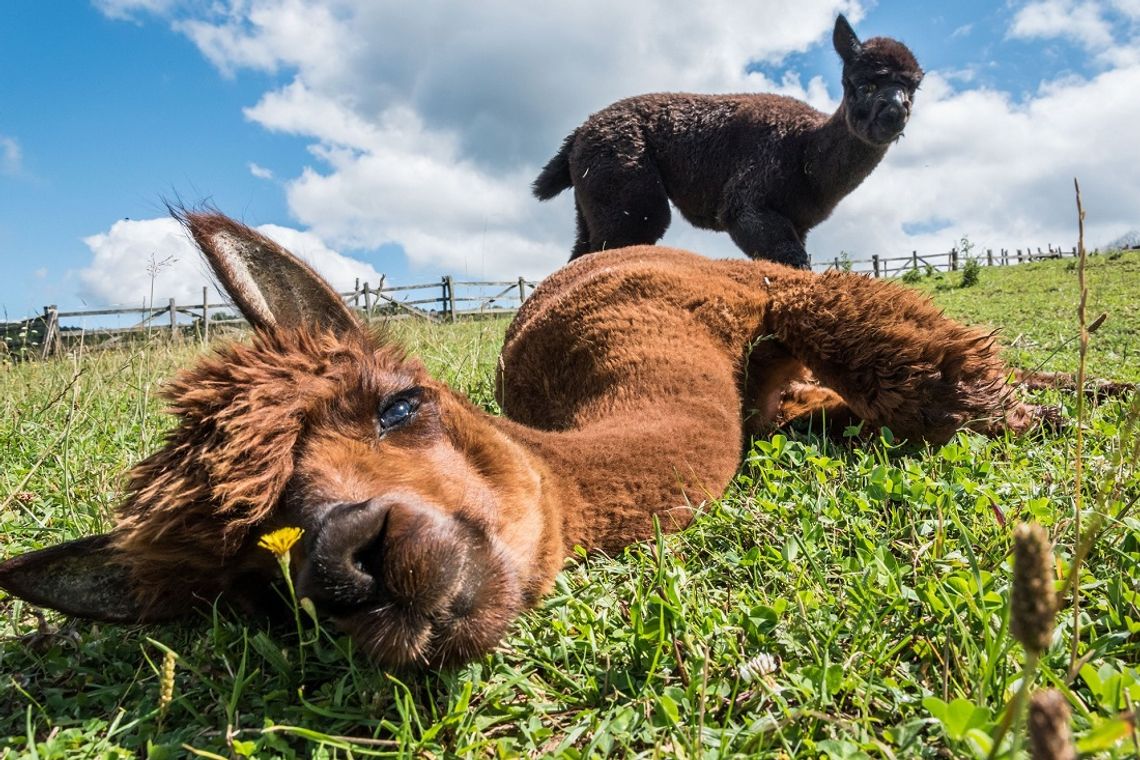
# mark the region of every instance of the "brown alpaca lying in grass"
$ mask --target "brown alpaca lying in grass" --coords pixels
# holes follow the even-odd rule
[[[807,232],[829,216],[837,204],[870,174],[905,128],[923,73],[911,52],[898,41],[879,37],[861,43],[842,14],[837,17],[832,43],[843,62],[843,101],[830,117],[793,98],[768,94],[725,95],[659,94],[638,96],[617,102],[592,115],[569,136],[532,185],[539,200],[551,199],[565,189],[574,187],[578,234],[570,259],[592,252],[660,240],[670,223],[670,199],[686,219],[698,227],[727,232],[746,255],[801,267],[809,265],[804,243]]]
[[[1013,399],[990,335],[945,319],[926,299],[899,286],[847,273],[817,275],[767,262],[711,261],[677,249],[636,247],[600,253],[568,265],[538,286],[508,330],[497,379],[504,418],[485,413],[435,379],[378,331],[367,329],[308,267],[264,237],[218,214],[188,213],[184,220],[219,278],[256,331],[251,342],[229,344],[180,374],[165,391],[178,422],[162,448],[133,468],[114,531],[10,559],[0,565],[0,586],[34,603],[82,617],[118,621],[169,621],[221,596],[246,609],[262,609],[276,596],[270,587],[279,572],[271,554],[256,546],[259,536],[288,525],[305,529],[291,556],[298,591],[339,622],[374,659],[385,666],[454,664],[494,648],[520,613],[540,601],[575,546],[612,552],[653,536],[655,517],[668,532],[687,526],[701,501],[721,495],[739,467],[745,436],[824,409],[890,428],[899,436],[941,443],[962,427],[993,433],[1032,427],[1038,409]]]

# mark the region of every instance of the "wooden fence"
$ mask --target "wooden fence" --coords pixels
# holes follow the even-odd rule
[[[55,305],[45,306],[42,315],[23,322],[3,325],[8,351],[19,356],[42,358],[58,354],[67,346],[80,342],[107,344],[118,342],[126,336],[193,336],[203,341],[209,341],[211,331],[245,325],[245,320],[230,313],[230,303],[209,303],[210,288],[202,287],[202,301],[195,304],[179,304],[171,297],[165,305],[60,311]],[[383,276],[377,285],[357,280],[354,290],[340,293],[342,299],[367,320],[378,318],[393,319],[413,318],[434,322],[514,314],[536,284],[521,277],[511,281],[457,281],[448,275],[433,283],[395,286],[387,285]],[[140,317],[138,322],[126,327],[70,327],[62,324],[63,320],[89,320],[94,318],[133,315]],[[490,296],[476,290],[493,290]]]
[[[920,254],[913,250],[910,256],[882,257],[876,254],[869,259],[854,260],[840,256],[826,262],[811,262],[813,271],[825,271],[835,269],[862,272],[877,277],[893,277],[900,276],[911,270],[957,271],[969,257],[984,266],[1004,266],[1053,259],[1077,257],[1079,251],[1074,247],[1068,250],[1048,245],[1044,251],[1040,247],[1021,249],[987,249],[983,252],[961,251],[955,247],[948,252],[931,254]],[[1139,250],[1140,246],[1135,246],[1126,250]],[[1099,254],[1095,249],[1090,255]]]
[[[207,342],[212,330],[245,324],[240,317],[221,318],[230,304],[209,303],[209,289],[203,286],[200,303],[178,305],[173,298],[164,306],[59,311],[55,305],[45,306],[42,316],[16,323],[0,324],[0,356],[5,346],[12,355],[45,358],[60,353],[65,347],[81,341],[116,342],[125,335],[191,335]],[[397,286],[387,285],[383,276],[376,286],[357,280],[354,289],[339,295],[366,318],[415,318],[435,322],[515,313],[535,283],[520,277],[511,281],[457,281],[448,275],[433,283]],[[811,262],[814,271],[850,270],[878,277],[895,277],[920,270],[957,271],[969,257],[984,266],[1002,266],[1077,256],[1076,247],[1067,250],[1049,245],[1046,249],[987,249],[983,252],[961,251],[955,247],[945,253],[921,254],[914,250],[909,256],[890,257],[874,256],[856,261],[841,255],[827,262]],[[80,319],[139,314],[142,320],[128,327],[108,328],[62,327],[62,319]],[[494,295],[474,294],[474,288],[493,288]]]

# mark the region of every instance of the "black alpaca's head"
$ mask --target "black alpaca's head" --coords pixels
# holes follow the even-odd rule
[[[923,77],[923,72],[914,56],[906,46],[894,39],[877,37],[861,43],[844,16],[839,14],[833,33],[833,44],[843,63],[843,82],[846,125],[857,138],[871,145],[884,146],[900,137],[910,116],[914,95]]]

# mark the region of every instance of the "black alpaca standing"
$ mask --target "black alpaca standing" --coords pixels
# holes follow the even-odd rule
[[[769,94],[724,95],[650,94],[619,101],[594,114],[566,138],[560,150],[533,182],[533,193],[544,201],[574,186],[578,231],[570,259],[598,250],[659,241],[670,223],[669,199],[694,226],[727,232],[747,255],[801,267],[809,265],[803,242],[808,231],[829,216],[839,201],[866,179],[904,129],[923,73],[908,47],[893,39],[877,37],[861,44],[844,16],[837,17],[832,43],[843,62],[843,101],[830,117],[793,98]]]

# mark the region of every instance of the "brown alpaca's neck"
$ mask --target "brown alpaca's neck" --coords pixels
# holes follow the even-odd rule
[[[817,129],[807,147],[805,158],[810,167],[809,173],[821,205],[830,210],[865,179],[881,161],[887,152],[887,146],[877,146],[868,143],[853,134],[847,124],[846,103],[841,103],[836,112]]]
[[[579,546],[591,551],[615,552],[632,543],[653,538],[655,517],[665,532],[679,530],[690,523],[696,507],[707,498],[719,497],[738,467],[741,437],[738,407],[733,410],[731,397],[725,404],[713,403],[695,410],[684,399],[677,402],[675,413],[670,413],[671,403],[654,403],[644,412],[632,410],[580,428],[563,431],[541,431],[504,420],[501,427],[531,454],[535,469],[543,472],[542,509],[558,520],[564,557]],[[710,437],[707,432],[710,424],[724,434]]]

